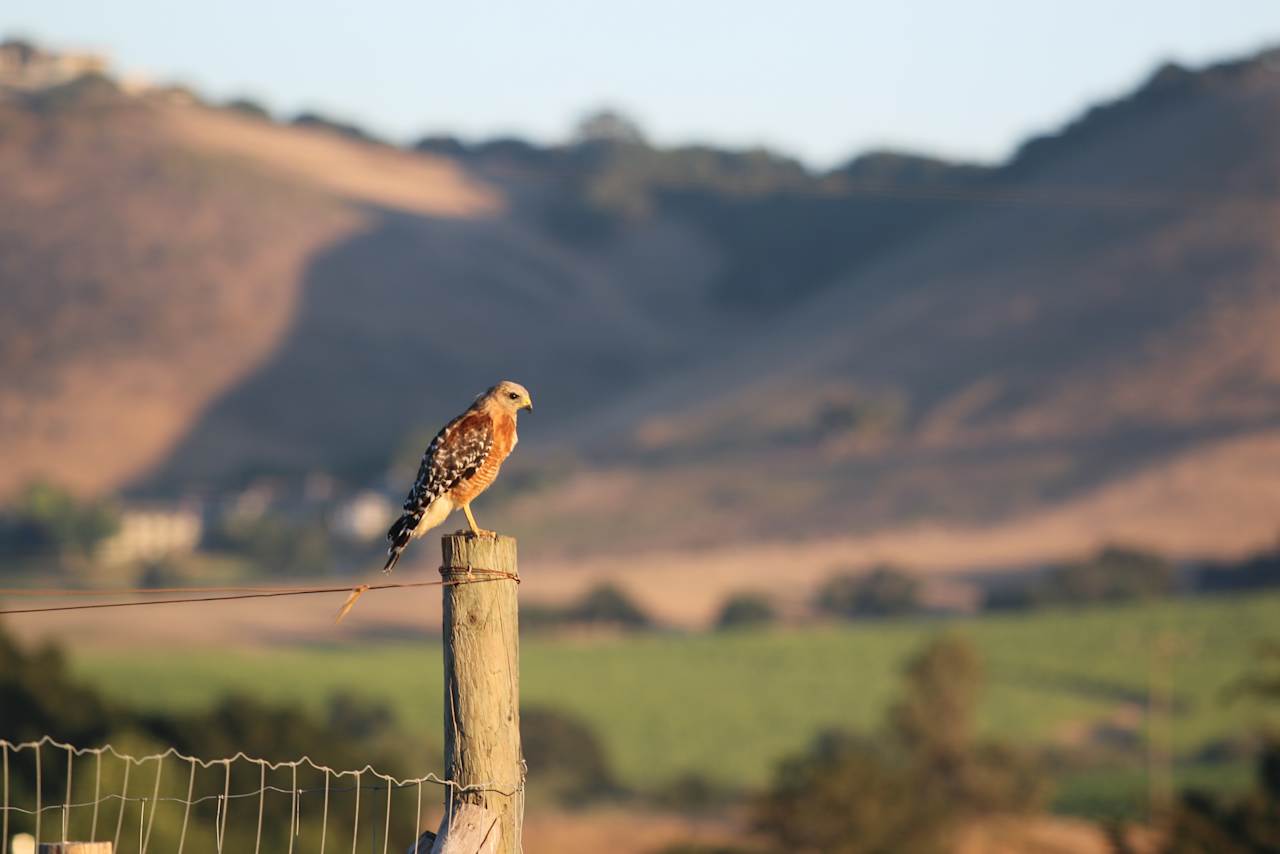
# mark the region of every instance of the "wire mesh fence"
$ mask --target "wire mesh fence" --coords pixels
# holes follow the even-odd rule
[[[403,852],[413,845],[427,822],[438,816],[443,793],[450,797],[496,789],[489,786],[461,787],[432,773],[402,780],[368,766],[358,770],[338,770],[305,757],[280,763],[239,753],[225,759],[205,760],[170,750],[135,756],[110,744],[82,749],[46,736],[38,740],[17,743],[0,739],[1,819],[0,854],[9,854],[12,836],[28,832],[38,841],[112,841],[116,852],[203,854],[282,852]]]

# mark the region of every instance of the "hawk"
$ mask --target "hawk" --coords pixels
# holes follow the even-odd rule
[[[517,443],[517,414],[521,409],[534,409],[528,391],[518,383],[503,380],[480,395],[468,409],[445,425],[431,442],[422,459],[416,479],[403,505],[403,513],[388,531],[388,556],[383,572],[390,572],[410,541],[442,523],[454,509],[461,508],[465,514],[472,534],[476,536],[494,536],[493,532],[479,529],[469,504],[496,479],[501,465]]]

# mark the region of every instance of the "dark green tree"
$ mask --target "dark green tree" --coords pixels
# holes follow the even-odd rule
[[[906,669],[904,697],[889,711],[889,727],[907,752],[920,785],[937,790],[937,796],[968,814],[1020,812],[1038,808],[1047,792],[1043,780],[1031,758],[1011,746],[1000,742],[979,742],[975,727],[977,704],[984,683],[983,669],[979,655],[966,638],[944,634],[911,659]]]
[[[753,806],[754,825],[769,838],[775,851],[879,854],[940,851],[956,822],[990,813],[1022,811],[1039,805],[1045,791],[1038,769],[1019,752],[1001,743],[977,741],[974,732],[975,710],[983,682],[979,656],[965,639],[946,635],[928,645],[907,663],[903,699],[892,708],[887,719],[888,738],[868,740],[844,734],[825,735],[805,754],[786,761],[780,767],[772,786]]]
[[[815,598],[815,606],[821,612],[849,619],[908,615],[922,610],[920,583],[914,576],[892,565],[881,565],[864,574],[845,574],[829,579],[818,591]]]
[[[568,611],[566,616],[569,622],[610,624],[633,629],[648,627],[653,623],[646,613],[620,588],[611,584],[605,583],[592,588]]]
[[[820,854],[912,854],[938,851],[953,810],[932,788],[921,789],[909,766],[885,751],[884,747],[844,733],[828,733],[819,738],[806,754],[782,762],[769,791],[753,807],[753,825],[774,843],[771,850]]]
[[[774,622],[777,617],[776,610],[768,597],[758,593],[746,592],[732,595],[725,601],[714,623],[718,629],[731,629],[761,626]]]

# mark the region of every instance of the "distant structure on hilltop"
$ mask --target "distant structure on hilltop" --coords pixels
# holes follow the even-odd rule
[[[165,505],[132,505],[121,510],[119,530],[100,545],[97,557],[106,565],[118,565],[190,554],[195,550],[201,539],[204,528],[202,515],[196,507]]]
[[[39,90],[62,84],[88,74],[105,74],[110,66],[105,56],[88,52],[73,52],[59,53],[44,50],[25,40],[11,39],[0,43],[0,87],[27,90]]]

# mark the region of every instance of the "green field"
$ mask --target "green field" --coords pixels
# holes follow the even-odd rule
[[[899,689],[898,673],[904,660],[934,634],[951,629],[970,638],[983,654],[988,676],[980,716],[983,731],[1029,744],[1063,740],[1099,721],[1132,719],[1139,738],[1154,659],[1173,682],[1172,739],[1179,755],[1254,730],[1277,714],[1252,701],[1226,699],[1223,689],[1251,668],[1259,640],[1280,637],[1280,594],[1170,601],[1140,605],[944,621],[887,622],[709,635],[637,635],[595,640],[526,637],[522,651],[522,702],[568,709],[590,722],[602,737],[623,782],[650,790],[690,772],[734,788],[763,784],[777,758],[801,748],[823,727],[875,728]],[[112,695],[136,705],[170,710],[207,704],[225,692],[236,691],[319,709],[334,691],[353,692],[391,704],[403,728],[438,746],[441,728],[441,658],[438,644],[397,642],[337,647],[278,648],[230,652],[141,650],[82,653],[73,658],[78,673]],[[1171,637],[1172,656],[1153,657],[1154,640]],[[1219,775],[1242,784],[1247,778],[1239,764]],[[1128,788],[1141,787],[1140,768]]]

